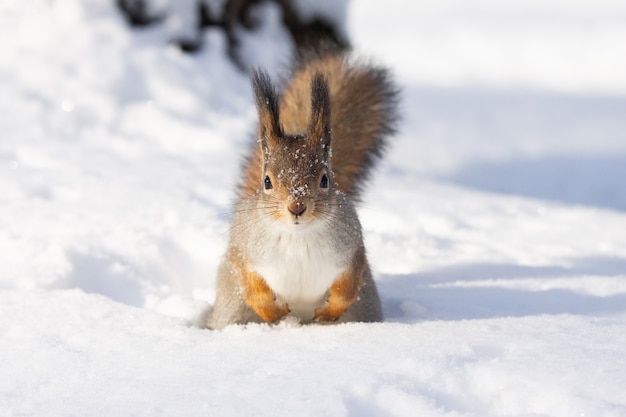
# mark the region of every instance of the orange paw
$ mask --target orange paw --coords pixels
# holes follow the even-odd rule
[[[330,322],[337,321],[345,311],[347,309],[347,305],[345,308],[334,308],[329,304],[324,305],[326,306],[316,309],[315,312],[314,321],[321,322]]]
[[[290,311],[289,307],[285,304],[279,306],[275,301],[270,303],[266,303],[262,305],[256,305],[252,307],[258,315],[266,322],[277,322],[289,313]]]
[[[275,295],[271,289],[266,283],[264,279],[258,274],[249,270],[245,270],[244,279],[244,297],[248,305],[266,322],[276,322],[282,318],[290,312],[289,307],[285,304],[278,304]]]

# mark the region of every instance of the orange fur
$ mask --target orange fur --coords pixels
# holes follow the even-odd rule
[[[367,266],[367,262],[363,248],[361,248],[353,259],[352,265],[337,278],[329,289],[329,295],[325,305],[315,310],[315,320],[322,322],[337,321],[342,315],[357,299],[358,293],[363,281],[363,274]]]
[[[290,312],[287,305],[280,306],[276,303],[276,299],[273,292],[260,275],[244,267],[242,277],[243,282],[242,285],[244,291],[243,295],[247,303],[261,318],[267,322],[274,322],[279,320]]]

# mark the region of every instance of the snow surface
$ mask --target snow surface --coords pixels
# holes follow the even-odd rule
[[[240,158],[254,128],[255,113],[248,81],[224,56],[224,35],[209,30],[203,52],[189,56],[165,45],[175,29],[175,16],[163,25],[139,31],[129,30],[110,0],[15,1],[0,2],[0,416],[535,416],[625,416],[626,412],[626,58],[626,3],[616,0],[351,1],[334,7],[358,50],[391,67],[403,89],[403,124],[360,209],[369,255],[383,302],[385,323],[303,327],[289,319],[277,325],[232,326],[218,333],[196,327],[214,297],[214,273],[225,246]],[[269,20],[258,38],[242,32],[244,57],[278,74],[288,59],[288,41],[274,6],[260,9]],[[183,2],[161,2],[161,6],[184,10]]]

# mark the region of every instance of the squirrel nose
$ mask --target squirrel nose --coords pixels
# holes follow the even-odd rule
[[[306,204],[298,202],[292,202],[290,203],[289,203],[287,209],[288,207],[289,212],[295,216],[299,216],[303,214],[305,212],[306,208]]]

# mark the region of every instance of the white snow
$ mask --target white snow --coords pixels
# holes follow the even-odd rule
[[[626,216],[626,3],[617,0],[455,1],[354,1],[333,6],[358,50],[393,68],[403,90],[403,125],[359,209],[370,260],[383,302],[385,323],[302,327],[290,319],[277,325],[234,326],[217,333],[196,327],[214,297],[214,272],[225,247],[240,159],[254,131],[255,113],[248,79],[224,57],[226,41],[220,31],[208,31],[202,53],[188,56],[167,45],[176,16],[160,26],[133,32],[109,0],[0,2],[0,416],[380,416],[626,416]],[[242,51],[251,64],[263,62],[274,76],[288,59],[286,38],[273,5],[260,11],[271,18],[258,39],[244,33]],[[162,8],[184,9],[182,3],[160,2]]]

